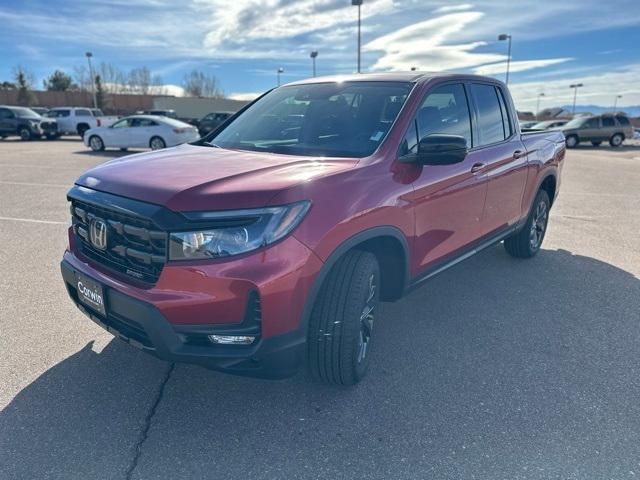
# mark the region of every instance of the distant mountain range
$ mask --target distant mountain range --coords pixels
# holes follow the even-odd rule
[[[589,112],[595,114],[609,113],[612,112],[612,107],[605,107],[594,105],[576,105],[576,112]],[[617,107],[616,110],[624,112],[631,117],[640,117],[640,105],[636,106],[622,107]],[[563,105],[561,108],[569,112],[573,111],[572,110],[572,105]]]

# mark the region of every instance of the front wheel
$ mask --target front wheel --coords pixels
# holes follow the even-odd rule
[[[620,147],[623,142],[624,138],[621,134],[617,133],[618,134],[614,134],[610,139],[609,142],[612,147]]]
[[[78,125],[77,131],[78,135],[83,139],[84,139],[85,134],[89,129],[90,128],[86,125],[80,125],[79,127]]]
[[[89,140],[89,145],[93,151],[97,152],[99,151],[103,151],[105,148],[104,144],[102,140],[99,136],[95,135],[92,135]]]
[[[574,148],[578,145],[579,141],[578,137],[575,135],[570,135],[566,137],[566,144],[567,148]]]
[[[538,253],[545,235],[547,228],[550,206],[550,202],[549,197],[546,191],[540,190],[536,196],[525,224],[520,230],[511,236],[504,240],[504,244],[505,250],[512,256],[518,258],[529,258],[534,256]]]
[[[309,324],[307,347],[309,368],[313,377],[325,383],[341,385],[352,385],[358,383],[365,375],[369,364],[374,328],[379,302],[380,271],[376,257],[368,252],[353,249],[338,260],[324,281],[313,308]]]
[[[151,149],[154,150],[164,149],[166,146],[165,142],[161,137],[155,136],[153,137],[152,137],[149,144]]]
[[[26,127],[23,127],[19,129],[18,133],[22,141],[27,141],[32,139],[32,134],[30,130]]]

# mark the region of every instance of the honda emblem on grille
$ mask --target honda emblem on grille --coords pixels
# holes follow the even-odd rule
[[[93,246],[100,250],[105,250],[107,247],[107,227],[106,223],[103,219],[99,218],[94,218],[91,223],[90,228],[90,241]]]

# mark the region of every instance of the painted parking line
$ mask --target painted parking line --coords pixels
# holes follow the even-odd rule
[[[33,182],[24,182],[4,181],[0,181],[0,184],[10,185],[29,186],[36,186],[51,187],[70,188],[70,185],[60,184],[41,183]]]
[[[11,217],[6,217],[0,216],[0,221],[11,221],[18,222],[37,223],[41,224],[64,225],[68,225],[68,222],[58,221],[42,220],[25,218]]]

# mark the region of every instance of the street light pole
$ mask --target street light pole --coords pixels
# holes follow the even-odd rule
[[[578,88],[583,86],[583,83],[573,84],[569,87],[574,89],[573,106],[572,111],[572,115],[576,116],[575,115],[575,110],[576,104],[577,90]]]
[[[310,53],[310,57],[312,58],[312,62],[313,68],[312,66],[313,77],[316,77],[316,59],[318,55],[318,51],[316,50],[315,50]]]
[[[281,82],[281,78],[280,78],[282,73],[284,72],[284,68],[283,67],[279,67],[277,71],[277,83],[278,87],[280,86]]]
[[[542,97],[546,95],[542,92],[538,94],[537,101],[536,114],[536,118],[539,119],[540,105],[541,96]]]
[[[508,86],[509,80],[510,63],[511,55],[511,46],[512,38],[510,34],[501,34],[498,36],[498,40],[501,41],[508,40],[508,54],[507,63],[506,78],[506,82],[505,82]]]
[[[91,52],[86,52],[85,54],[87,58],[89,67],[89,71],[91,79],[91,83],[93,99],[94,108],[98,108],[97,104],[97,100],[95,84],[95,79],[92,65],[91,61],[91,57],[93,56]]]
[[[616,111],[617,106],[617,102],[619,98],[622,98],[622,95],[616,95],[614,99],[613,113],[617,112]]]
[[[358,7],[358,22],[357,45],[357,73],[361,73],[361,7],[363,3],[363,0],[351,0],[351,4]]]

